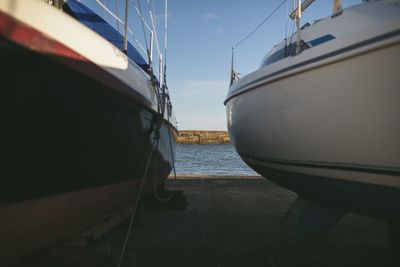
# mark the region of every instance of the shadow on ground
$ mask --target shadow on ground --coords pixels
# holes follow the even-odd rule
[[[187,201],[186,210],[181,203],[175,203],[175,209],[167,206],[160,208],[150,205],[135,225],[125,255],[123,266],[159,267],[198,266],[222,267],[229,266],[275,266],[271,262],[271,256],[266,246],[271,238],[289,206],[296,197],[296,195],[261,178],[242,178],[201,179],[177,179],[176,189],[182,191]],[[350,214],[345,216],[329,234],[316,251],[311,266],[380,266],[389,267],[400,266],[400,254],[389,247],[386,236],[386,226],[383,222],[355,214]],[[71,266],[76,267],[85,266],[117,266],[123,240],[127,227],[125,222],[99,241],[77,243],[73,245],[57,244],[28,257],[13,266]],[[174,181],[168,181],[167,188],[174,189]]]

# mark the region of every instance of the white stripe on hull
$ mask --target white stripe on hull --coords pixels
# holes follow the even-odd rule
[[[154,87],[148,75],[136,64],[131,60],[121,51],[111,43],[67,14],[39,0],[0,0],[0,11],[38,31],[58,42],[66,46],[116,77],[150,101],[152,104],[152,109],[157,112],[157,99]],[[9,30],[12,31],[12,26]]]

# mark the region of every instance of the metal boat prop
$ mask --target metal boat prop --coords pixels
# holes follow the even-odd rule
[[[165,79],[165,66],[161,63],[158,78],[155,73],[151,55],[147,62],[128,41],[126,28],[123,36],[94,12],[76,0],[52,1],[60,4],[61,10],[42,1],[4,0],[0,2],[0,51],[2,80],[1,93],[1,138],[0,237],[0,262],[12,261],[63,238],[73,235],[139,202],[140,198],[160,189],[173,166],[174,150],[177,131]]]

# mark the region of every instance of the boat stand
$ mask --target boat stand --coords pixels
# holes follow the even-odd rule
[[[299,196],[290,207],[283,220],[278,226],[268,250],[272,253],[273,260],[276,266],[287,267],[308,266],[313,259],[313,252],[316,247],[323,239],[331,228],[333,228],[336,224],[348,211],[327,206],[314,201],[307,200]]]

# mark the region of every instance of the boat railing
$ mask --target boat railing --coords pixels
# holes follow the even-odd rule
[[[114,19],[116,23],[118,32],[121,32],[119,25],[123,26],[124,41],[124,51],[126,54],[128,47],[128,37],[132,38],[140,49],[147,57],[150,68],[151,75],[156,75],[153,73],[157,73],[159,83],[163,85],[165,78],[165,59],[167,38],[166,31],[167,33],[166,18],[165,18],[164,55],[161,49],[159,43],[158,33],[157,35],[155,16],[154,3],[152,7],[149,0],[147,1],[149,12],[149,23],[145,18],[140,0],[137,0],[135,5],[132,0],[125,0],[124,11],[125,11],[123,17],[120,16],[119,11],[119,1],[115,0],[116,4],[115,13],[111,8],[106,5],[104,0],[95,0],[98,6]],[[144,45],[140,42],[138,37],[129,25],[128,17],[132,7],[136,12],[142,28],[143,34],[143,39]],[[167,9],[167,1],[165,1],[165,10]],[[167,11],[165,11],[165,16],[166,16]],[[156,50],[156,55],[153,51]]]
[[[287,38],[288,40],[287,31],[287,21],[286,23],[285,46],[284,50],[287,51],[292,49],[290,48],[295,48],[295,53],[289,53],[285,52],[285,56],[290,55],[297,55],[301,53],[305,47],[302,43],[301,36],[302,27],[300,26],[300,22],[302,14],[315,0],[294,0],[296,4],[289,16],[293,20],[295,20],[297,30],[296,35],[296,44],[294,47],[291,43],[291,40],[287,45]],[[247,35],[232,47],[231,69],[230,86],[239,79],[238,73],[235,69],[234,62],[235,52],[235,48],[242,44],[242,43],[246,41],[269,19],[270,19],[275,12],[283,6],[283,4],[288,2],[288,0],[283,0],[264,20]],[[333,0],[333,12],[332,16],[336,16],[342,12],[342,0]],[[261,66],[265,66],[264,62]],[[367,1],[369,0],[362,0]]]
[[[125,0],[125,11],[123,19],[119,15],[119,1],[116,0],[115,14],[110,8],[105,5],[105,1],[96,0],[96,3],[112,17],[117,22],[117,29],[119,32],[119,24],[124,25],[124,48],[126,53],[127,51],[128,33],[139,46],[143,52],[147,55],[149,67],[149,74],[153,79],[156,90],[159,113],[164,114],[165,110],[168,116],[172,116],[172,106],[169,95],[168,87],[166,81],[167,37],[168,0],[164,0],[164,51],[161,51],[155,16],[154,0],[147,0],[148,17],[147,21],[144,15],[143,8],[141,4],[141,0],[136,0],[136,4],[133,4],[134,0]],[[134,9],[136,12],[142,28],[144,45],[140,43],[137,37],[129,26],[128,18],[130,7]],[[156,54],[154,54],[154,50],[156,50]],[[154,74],[158,72],[158,76]]]
[[[231,70],[230,85],[231,85],[236,81],[239,79],[239,75],[240,75],[235,69],[234,63],[235,55],[235,49],[243,43],[245,42],[253,35],[271,18],[288,0],[282,0],[278,5],[265,19],[253,29],[244,37],[242,39],[232,46],[231,68]]]

